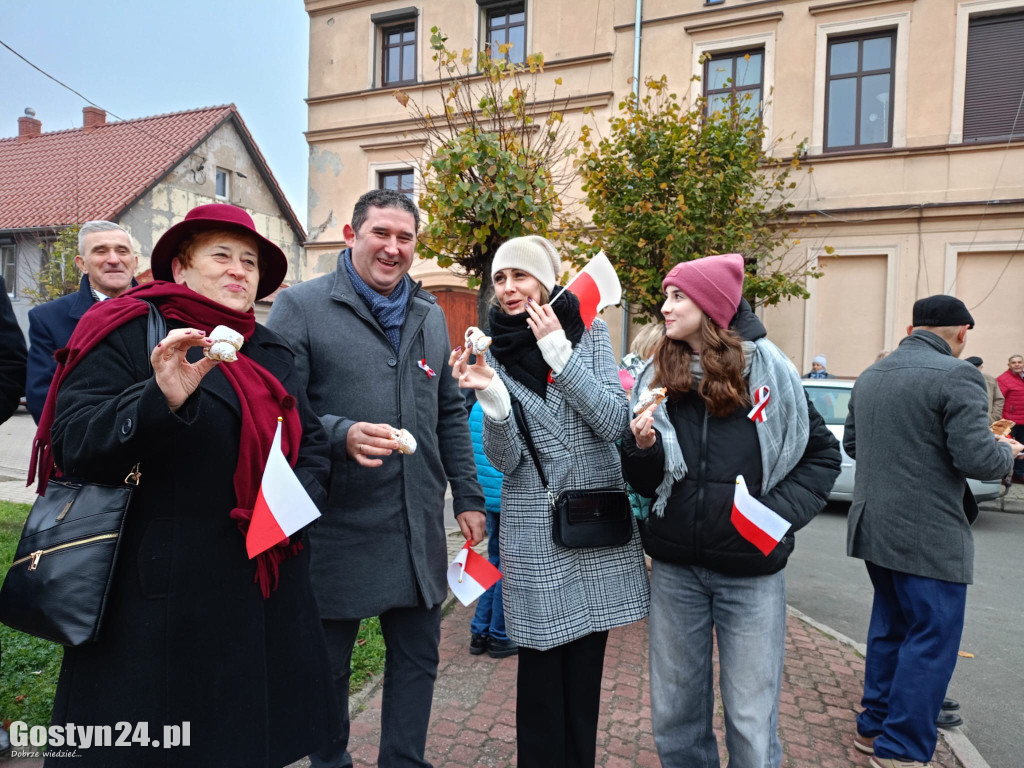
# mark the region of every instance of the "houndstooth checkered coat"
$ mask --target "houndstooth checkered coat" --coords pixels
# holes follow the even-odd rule
[[[538,474],[511,413],[503,422],[484,418],[484,451],[493,465],[505,474],[502,499],[500,540],[505,616],[508,636],[520,645],[543,651],[595,632],[638,621],[647,615],[650,596],[649,582],[635,520],[631,542],[621,547],[590,549],[565,549],[555,544],[552,537],[552,513]],[[620,459],[615,443],[628,427],[628,402],[617,373],[606,324],[597,319],[575,347],[563,371],[552,379],[544,400],[515,380],[488,352],[488,362],[497,372],[513,397],[519,400],[552,492],[601,487],[623,487]]]

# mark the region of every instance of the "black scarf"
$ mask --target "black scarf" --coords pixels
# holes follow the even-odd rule
[[[507,314],[496,306],[490,309],[490,330],[493,341],[490,348],[495,357],[515,380],[522,384],[542,398],[546,398],[548,379],[551,368],[544,359],[533,332],[527,324],[528,312],[512,315]],[[565,289],[556,285],[551,294],[552,307],[573,347],[580,341],[585,330],[581,317],[578,298],[570,292],[555,302],[555,298]]]

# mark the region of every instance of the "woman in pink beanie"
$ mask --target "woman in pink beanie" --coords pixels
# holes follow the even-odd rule
[[[634,404],[646,389],[664,386],[668,396],[662,405],[647,408],[630,422],[630,433],[623,441],[623,474],[633,489],[653,500],[651,511],[639,526],[645,549],[652,559],[652,597],[650,623],[651,702],[655,741],[663,767],[719,766],[718,748],[713,729],[712,632],[717,636],[730,768],[778,768],[783,760],[777,725],[785,642],[785,565],[794,545],[793,533],[820,512],[840,468],[838,444],[803,393],[799,374],[782,352],[764,337],[766,331],[742,299],[744,259],[736,253],[693,260],[676,265],[663,280],[665,335],[632,391]],[[754,513],[761,529],[733,509],[749,510],[751,498],[770,510],[768,524]]]

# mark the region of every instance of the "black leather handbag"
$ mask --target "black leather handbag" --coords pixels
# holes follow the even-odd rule
[[[632,536],[632,513],[626,491],[615,487],[580,490],[564,490],[555,496],[551,492],[523,414],[521,404],[516,400],[512,400],[512,410],[519,430],[525,441],[551,505],[553,520],[552,534],[554,542],[560,546],[571,549],[621,546],[629,542]]]
[[[38,496],[28,516],[11,566],[0,589],[0,621],[17,630],[67,646],[80,646],[98,639],[115,572],[121,536],[134,491],[141,479],[139,464],[135,464],[122,485],[83,484],[57,481],[49,482],[45,496]],[[158,311],[150,303],[147,340],[151,351],[166,334],[166,326]]]

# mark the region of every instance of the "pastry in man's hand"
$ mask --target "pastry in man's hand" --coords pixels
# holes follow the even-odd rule
[[[203,350],[205,356],[209,359],[226,362],[233,362],[237,360],[237,353],[241,348],[244,342],[244,337],[239,333],[223,325],[219,325],[214,328],[207,337],[214,343],[209,347]]]
[[[392,437],[398,444],[398,449],[401,454],[411,455],[416,451],[417,445],[415,438],[405,429],[396,429],[391,427]]]
[[[990,430],[997,436],[1009,437],[1012,429],[1016,425],[1014,421],[1007,419],[1000,419],[990,425]]]
[[[638,415],[647,409],[656,406],[662,402],[667,394],[667,389],[663,387],[648,389],[644,390],[639,397],[637,403],[633,409],[633,414]]]
[[[478,327],[472,326],[467,329],[465,334],[466,348],[474,354],[479,355],[484,353],[492,343],[492,339],[488,336]]]

